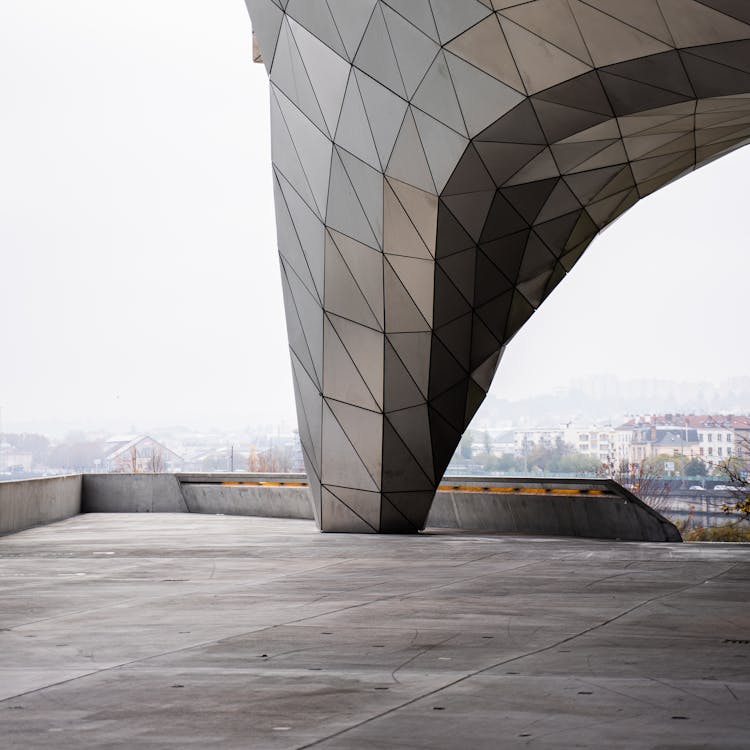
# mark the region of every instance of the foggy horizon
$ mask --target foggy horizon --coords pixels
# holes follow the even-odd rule
[[[6,112],[1,125],[0,230],[3,263],[0,278],[0,402],[3,432],[35,424],[54,434],[85,427],[179,425],[227,428],[294,421],[294,403],[275,240],[268,118],[268,83],[264,67],[252,63],[250,24],[243,1],[129,3],[126,10],[105,0],[7,0],[0,9],[0,61],[6,73],[0,83]],[[750,356],[744,344],[748,271],[746,187],[750,150],[744,149],[680,180],[640,203],[598,237],[577,266],[509,346],[490,394],[511,401],[549,393],[579,378],[615,376],[624,382],[641,379],[716,384],[750,374]]]

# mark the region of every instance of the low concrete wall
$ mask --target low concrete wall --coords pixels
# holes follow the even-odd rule
[[[181,512],[189,512],[183,496],[177,475],[171,474],[88,474],[83,476],[81,512],[88,513],[127,512],[156,512],[160,513]]]
[[[558,536],[662,542],[682,542],[679,532],[672,523],[638,503],[623,497],[560,496],[458,492],[438,492],[426,524],[427,528],[457,529],[548,536]]]
[[[182,512],[306,519],[313,519],[311,502],[304,476],[294,475],[245,475],[221,474],[89,474],[83,476],[82,512],[157,512],[161,513]],[[271,482],[265,486],[259,482]]]
[[[548,536],[566,536],[637,541],[678,542],[682,539],[675,526],[612,480],[554,480],[453,477],[445,480],[437,495],[426,523],[426,527]],[[111,475],[85,475],[83,483],[83,512],[182,512],[305,519],[313,520],[313,512],[304,475],[196,474],[160,475]]]
[[[103,474],[27,480],[0,483],[0,535],[69,518],[81,512],[184,512],[303,519],[313,519],[312,507],[304,475],[237,475]],[[490,531],[520,534],[664,542],[680,542],[681,538],[677,527],[612,480],[499,480],[494,478],[456,477],[445,481],[437,495],[425,525],[430,528]]]
[[[309,490],[305,487],[273,487],[187,483],[183,483],[181,487],[184,499],[190,512],[197,513],[271,517],[295,519],[313,519],[313,515]]]
[[[13,533],[36,526],[60,521],[79,514],[81,510],[81,494],[82,484],[80,475],[56,477],[5,482],[0,482],[0,535]]]

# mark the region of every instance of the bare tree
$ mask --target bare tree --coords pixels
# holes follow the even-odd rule
[[[162,450],[158,449],[153,449],[147,463],[147,470],[151,473],[163,473],[165,466]]]
[[[638,464],[621,463],[609,455],[598,474],[602,476],[612,479],[630,490],[641,500],[655,510],[659,511],[668,510],[670,489],[669,484],[661,475],[660,467],[662,463],[662,457],[645,458]]]
[[[133,445],[124,453],[117,458],[116,469],[116,473],[138,473],[139,468],[138,461],[139,456],[138,455],[137,447]]]
[[[252,446],[249,453],[247,465],[248,471],[256,473],[281,473],[288,472],[291,467],[291,453],[288,447],[272,447],[262,451],[258,451],[256,447]]]
[[[633,478],[633,493],[653,509],[659,511],[668,510],[669,504],[670,484],[664,480],[659,469],[661,462],[658,457],[645,459],[636,466]]]
[[[741,513],[746,521],[750,518],[750,438],[738,434],[736,442],[736,451],[735,455],[719,463],[717,468],[720,472],[729,482],[736,497],[736,501],[732,504],[725,504],[721,509],[726,513]]]

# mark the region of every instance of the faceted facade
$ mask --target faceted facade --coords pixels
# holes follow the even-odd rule
[[[407,532],[422,528],[437,485],[467,425],[486,394],[506,345],[579,259],[596,234],[634,204],[667,183],[750,141],[750,2],[742,0],[247,0],[260,52],[270,75],[274,178],[279,248],[300,433],[318,522],[324,531]]]

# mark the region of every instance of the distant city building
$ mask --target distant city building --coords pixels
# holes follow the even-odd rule
[[[678,456],[687,461],[694,458],[703,460],[710,470],[725,460],[743,454],[750,459],[750,417],[730,415],[692,415],[666,413],[634,417],[617,427],[601,424],[523,427],[510,430],[488,429],[474,434],[473,455],[487,453],[497,456],[510,454],[516,457],[528,456],[536,448],[554,448],[561,446],[605,464],[621,468],[628,466],[637,467],[644,461],[659,456]]]
[[[15,447],[7,443],[4,443],[0,445],[0,472],[7,472],[26,473],[31,472],[33,463],[33,454],[29,452],[15,450]]]
[[[678,455],[687,459],[700,458],[710,468],[739,454],[740,450],[747,451],[747,439],[750,434],[750,417],[730,415],[704,415],[661,414],[635,417],[617,428],[618,461],[638,465],[645,459],[660,455]]]
[[[688,420],[697,428],[700,447],[700,455],[706,463],[712,466],[736,455],[747,452],[747,441],[750,434],[750,418],[741,416],[704,415],[706,416],[689,416]]]
[[[491,449],[491,453],[498,456],[510,454],[513,455],[517,454],[517,445],[515,432],[511,430],[502,430],[500,431],[488,431]],[[483,444],[480,450],[484,449]]]
[[[565,431],[563,427],[539,427],[537,428],[529,428],[515,431],[515,439],[516,455],[524,455],[534,448],[539,447],[554,448],[560,441],[564,441]]]
[[[105,442],[101,469],[106,472],[121,473],[132,473],[167,472],[182,469],[182,458],[176,453],[146,434],[137,436],[118,436],[110,438]]]
[[[563,433],[564,442],[572,447],[579,453],[595,458],[603,463],[613,460],[616,453],[616,432],[610,427],[605,427],[595,425],[580,427],[569,425]]]

